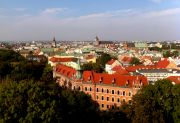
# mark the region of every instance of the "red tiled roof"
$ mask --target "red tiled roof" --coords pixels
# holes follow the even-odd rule
[[[126,63],[130,63],[132,61],[132,57],[124,56],[121,60],[121,62]]]
[[[127,70],[121,66],[119,65],[120,66],[116,66],[112,68],[112,70],[117,72],[115,73],[121,75],[125,75],[129,74]]]
[[[117,60],[112,59],[106,63],[109,65],[111,65]]]
[[[166,68],[170,63],[170,61],[166,58],[164,58],[164,59],[157,62],[156,65],[157,68]]]
[[[134,83],[135,84],[140,84],[140,81],[143,85],[147,85],[148,84],[147,82],[147,78],[144,76],[134,76],[126,75],[112,74],[102,73],[98,73],[91,71],[84,71],[83,74],[83,80],[84,82],[91,81],[93,83],[99,84],[100,83],[105,84],[112,85],[113,83],[114,82],[116,86],[124,86],[128,83],[126,82],[130,83],[128,84],[129,86],[127,87],[132,87]]]
[[[70,57],[72,58],[61,58],[53,57],[49,59],[49,61],[54,62],[70,62],[74,60],[74,58]]]
[[[56,72],[69,78],[73,77],[76,73],[76,70],[73,68],[60,64],[56,66]]]
[[[173,82],[175,82],[175,84],[180,84],[180,76],[171,76],[167,78],[169,80]]]
[[[112,68],[113,71],[117,71],[123,69],[125,69],[121,66],[119,65]]]
[[[152,65],[142,66],[144,65],[138,65],[136,66],[131,66],[125,67],[126,70],[130,72],[134,72],[139,69],[149,69],[156,68],[156,66]]]

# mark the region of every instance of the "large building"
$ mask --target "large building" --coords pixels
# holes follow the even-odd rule
[[[81,68],[77,69],[60,64],[55,67],[54,68],[53,74],[54,78],[57,78],[57,82],[60,86],[64,86],[73,90],[77,90],[82,91],[90,95],[91,95],[92,99],[98,102],[100,106],[100,109],[105,110],[110,108],[114,108],[115,106],[119,106],[123,103],[131,103],[131,99],[143,85],[147,85],[147,79],[145,76],[139,75],[134,76],[128,75],[111,74],[103,73],[97,73],[93,71],[85,71],[82,73],[80,69]]]

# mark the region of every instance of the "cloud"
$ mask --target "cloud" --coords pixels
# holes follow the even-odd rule
[[[99,13],[94,13],[86,15],[82,15],[77,17],[70,17],[62,18],[55,14],[55,16],[45,16],[41,14],[34,16],[28,16],[12,18],[8,18],[8,21],[0,19],[0,27],[4,28],[0,31],[0,35],[1,39],[24,40],[51,40],[52,36],[56,36],[57,40],[93,40],[94,36],[98,35],[102,40],[161,40],[176,39],[180,39],[179,32],[180,34],[180,15],[179,17],[180,8],[172,8],[170,9],[166,9],[159,11],[160,10],[155,11],[151,11],[136,9],[118,10]]]
[[[66,8],[49,8],[45,9],[43,12],[42,10],[42,14],[58,14],[65,11],[66,10],[68,9]]]

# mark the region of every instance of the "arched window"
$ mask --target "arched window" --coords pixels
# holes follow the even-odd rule
[[[117,94],[120,95],[120,91],[118,89]]]
[[[90,91],[92,91],[92,88],[90,86]]]
[[[109,90],[107,88],[107,93],[109,93]]]
[[[87,87],[85,87],[85,91],[87,91]]]
[[[102,92],[103,94],[104,90],[102,87]]]

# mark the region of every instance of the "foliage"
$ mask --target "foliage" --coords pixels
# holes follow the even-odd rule
[[[24,81],[17,82],[9,80],[5,82],[0,84],[0,121],[3,122],[13,123],[20,122],[46,122],[44,123],[51,122],[78,122],[82,123],[87,122],[96,122],[98,109],[98,105],[95,102],[91,100],[90,96],[89,96],[82,92],[74,91],[63,89],[55,85],[50,87],[49,86],[39,82],[29,81],[24,80]]]
[[[98,64],[103,68],[105,68],[105,64],[113,58],[109,55],[110,54],[104,53],[97,59],[97,64]]]
[[[141,64],[140,60],[138,58],[134,57],[133,57],[130,63],[130,64],[135,65]]]
[[[177,51],[172,51],[174,52],[168,51],[167,51],[163,53],[163,57],[167,58],[170,57],[178,57],[179,56],[179,52]]]
[[[0,62],[4,62],[2,61],[7,62],[14,62],[25,61],[25,58],[23,57],[18,53],[11,50],[4,50],[0,49]]]
[[[156,47],[150,47],[149,50],[152,51],[157,51],[161,52],[162,50],[162,48]]]
[[[103,69],[99,64],[95,63],[86,63],[88,64],[84,64],[82,67],[83,70],[91,70],[95,71],[99,73],[102,73],[103,71]]]
[[[133,97],[131,106],[129,106],[128,117],[131,118],[132,122],[133,123],[145,123],[143,122],[150,123],[159,123],[159,122],[163,123],[167,123],[180,122],[180,106],[179,102],[180,100],[179,89],[180,91],[179,85],[172,85],[172,83],[170,81],[166,80],[160,80],[156,82],[155,85],[149,85],[145,87],[141,90]]]

